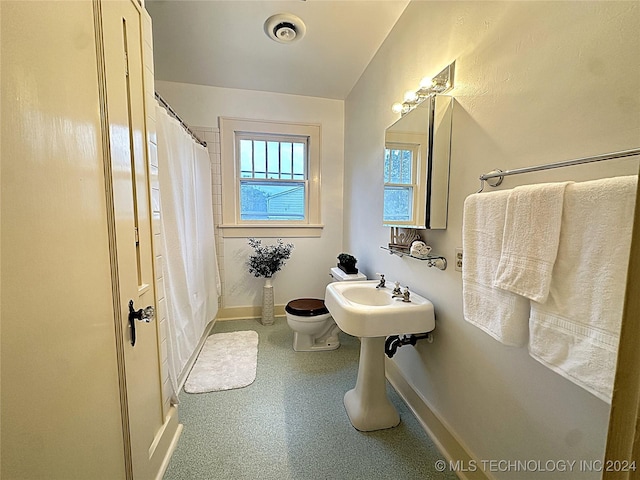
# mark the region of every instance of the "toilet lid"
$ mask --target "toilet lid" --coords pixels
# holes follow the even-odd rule
[[[290,301],[285,307],[285,311],[293,315],[304,316],[315,316],[329,313],[329,312],[325,305],[323,299],[303,298]]]

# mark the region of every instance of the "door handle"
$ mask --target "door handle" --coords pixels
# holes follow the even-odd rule
[[[133,304],[134,304],[133,300],[130,300],[128,305],[129,307],[129,314],[128,316],[131,333],[131,345],[135,347],[136,339],[136,328],[135,324],[136,320],[141,321],[148,323],[154,319],[155,315],[155,308],[152,306],[148,306],[143,309],[134,310]]]

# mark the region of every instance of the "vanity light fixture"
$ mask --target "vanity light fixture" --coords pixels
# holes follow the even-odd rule
[[[392,105],[392,112],[404,115],[413,109],[428,97],[437,94],[445,93],[453,88],[453,82],[455,61],[433,77],[425,77],[420,81],[419,88],[415,91],[409,91],[405,92],[403,102],[397,102]]]

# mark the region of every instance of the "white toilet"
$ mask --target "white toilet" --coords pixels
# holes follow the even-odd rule
[[[340,346],[338,335],[340,330],[331,316],[322,299],[306,298],[302,298],[289,301],[285,308],[287,323],[294,332],[293,349],[298,352],[335,350]],[[337,267],[333,267],[330,274],[334,281],[362,281],[367,279],[363,273],[353,274],[347,274]]]

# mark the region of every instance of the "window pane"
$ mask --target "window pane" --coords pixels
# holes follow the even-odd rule
[[[384,180],[385,184],[390,182],[390,151],[389,149],[385,149],[384,164]]]
[[[283,175],[282,179],[283,178],[291,179],[293,170],[292,169],[292,143],[288,142],[280,142],[280,159],[281,167],[282,171],[287,173],[287,175]]]
[[[240,153],[240,165],[241,177],[246,178],[250,178],[253,176],[252,157],[252,140],[240,140],[240,147],[239,145]]]
[[[287,158],[283,160],[281,160],[281,166],[280,164],[281,172],[281,178],[286,179],[291,179],[293,178],[292,173],[292,163],[290,159],[291,158]]]
[[[402,172],[401,179],[401,183],[408,184],[412,184],[412,151],[408,150],[402,150],[401,153],[402,158],[401,160],[402,166],[401,170]]]
[[[385,186],[384,191],[384,221],[394,222],[395,221],[408,221],[412,220],[412,209],[413,187],[393,187]]]
[[[266,141],[254,141],[254,178],[266,178]]]
[[[271,141],[267,141],[267,168],[268,166],[267,178],[280,178],[280,155],[279,142]]]
[[[306,161],[305,150],[305,145],[302,143],[293,143],[293,175],[295,179],[303,179],[306,177],[305,172]]]
[[[390,149],[390,183],[401,183],[401,173],[400,150],[396,149]]]
[[[301,182],[265,182],[240,180],[241,198],[240,212],[242,220],[278,220],[282,221],[293,220],[305,220],[305,184]]]

